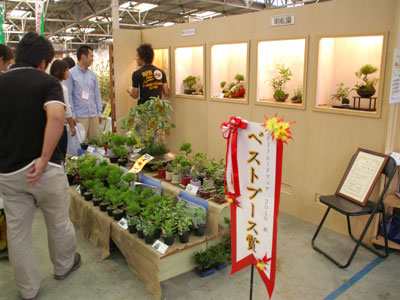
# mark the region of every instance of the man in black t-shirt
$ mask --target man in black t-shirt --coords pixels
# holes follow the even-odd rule
[[[150,44],[142,44],[137,49],[136,61],[141,68],[132,73],[132,88],[127,90],[127,91],[133,99],[139,98],[138,104],[142,104],[146,102],[150,97],[158,97],[162,98],[163,92],[165,96],[169,96],[169,90],[165,73],[164,71],[156,67],[152,64],[154,57],[154,52]]]
[[[0,75],[0,137],[1,141],[0,154],[0,186],[7,218],[7,227],[9,258],[14,270],[14,276],[19,290],[23,299],[36,299],[40,286],[41,279],[39,266],[36,259],[32,242],[31,231],[37,204],[42,211],[45,218],[48,235],[48,244],[51,260],[54,267],[55,279],[63,279],[80,266],[80,255],[75,252],[76,246],[75,232],[69,217],[69,188],[63,165],[64,158],[57,146],[63,130],[65,105],[61,86],[58,80],[44,72],[54,56],[54,49],[49,41],[35,33],[29,32],[23,37],[16,50],[16,64],[8,71]]]

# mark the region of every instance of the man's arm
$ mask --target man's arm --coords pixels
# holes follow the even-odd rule
[[[134,99],[137,99],[138,97],[138,90],[140,89],[133,87],[129,90],[129,88],[127,91],[130,96]]]
[[[97,113],[99,119],[99,123],[101,123],[102,115],[102,103],[101,96],[98,83],[97,77],[95,73],[94,72],[95,80],[95,101],[96,105]]]
[[[164,83],[163,86],[163,94],[167,97],[171,96],[170,95],[169,86],[168,88],[168,83]]]
[[[65,84],[68,90],[69,102],[70,107],[72,115],[72,119],[73,118],[75,122],[76,120],[76,116],[74,108],[74,103],[73,92],[74,88],[72,76],[74,76],[70,73],[68,78],[65,82]]]
[[[31,183],[32,188],[39,180],[41,176],[44,172],[46,168],[48,162],[53,154],[54,150],[56,147],[63,132],[65,109],[64,105],[57,103],[50,103],[45,106],[47,120],[45,128],[44,139],[43,143],[41,156],[35,160],[33,167],[29,171],[28,178],[28,182]]]

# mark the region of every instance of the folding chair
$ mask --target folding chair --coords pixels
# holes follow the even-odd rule
[[[381,213],[384,221],[386,219],[384,203],[384,196],[396,171],[396,161],[390,156],[381,174],[385,174],[385,182],[384,187],[376,203],[368,200],[366,206],[361,206],[338,195],[320,196],[320,202],[328,206],[328,207],[312,239],[312,247],[314,249],[322,254],[334,263],[340,268],[345,268],[350,265],[356,253],[361,245],[382,258],[386,258],[389,254],[388,249],[387,231],[385,222],[383,222],[383,235],[385,242],[384,252],[375,249],[369,245],[364,243],[363,240],[368,229],[376,213]],[[342,264],[324,251],[319,248],[315,245],[315,241],[331,209],[333,209],[342,214],[346,215],[349,235],[356,243],[356,244],[346,264]],[[361,234],[359,239],[354,237],[351,230],[350,216],[362,216],[365,215],[370,215],[370,216]]]

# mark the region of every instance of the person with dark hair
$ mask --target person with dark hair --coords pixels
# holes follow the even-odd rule
[[[16,62],[11,69],[0,76],[0,135],[2,144],[0,148],[0,185],[7,221],[7,229],[9,256],[17,286],[23,299],[36,299],[41,283],[40,269],[36,258],[31,236],[32,226],[37,205],[42,210],[46,223],[50,257],[54,267],[54,278],[60,280],[65,278],[82,264],[80,256],[76,251],[76,240],[74,228],[69,217],[69,188],[63,164],[64,157],[57,146],[63,130],[65,105],[61,85],[57,79],[45,73],[46,68],[54,56],[54,49],[49,41],[35,33],[29,32],[21,40],[16,51]]]
[[[137,52],[136,59],[138,66],[141,67],[132,74],[132,88],[127,90],[128,94],[134,99],[139,99],[137,104],[142,104],[146,102],[150,97],[160,97],[161,99],[163,92],[165,96],[169,96],[169,90],[165,72],[152,64],[154,57],[154,50],[150,44],[142,44],[137,48]]]
[[[8,46],[1,44],[0,45],[0,74],[6,71],[11,61],[14,57],[14,56],[11,50]]]
[[[69,69],[71,69],[76,65],[74,59],[69,56],[67,56],[62,59],[67,62],[69,65]]]
[[[67,87],[63,83],[63,81],[68,79],[69,75],[69,65],[67,61],[63,60],[54,60],[50,68],[50,74],[55,77],[60,81],[63,91],[64,101],[66,105],[65,115],[65,119],[63,135],[60,140],[60,144],[62,140],[64,142],[60,145],[61,149],[65,156],[67,151],[68,137],[66,126],[69,125],[72,137],[76,135],[76,131],[75,124],[72,118],[72,114],[69,102],[69,98],[68,91]]]
[[[100,134],[100,126],[102,115],[102,102],[96,74],[91,70],[89,68],[93,62],[94,58],[93,49],[86,45],[81,45],[77,51],[77,56],[78,62],[76,66],[71,69],[68,79],[66,81],[66,85],[68,89],[73,120],[82,124],[85,130],[85,137],[89,139],[92,138],[99,138]]]

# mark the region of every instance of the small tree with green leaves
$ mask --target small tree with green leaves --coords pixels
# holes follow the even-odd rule
[[[366,64],[360,68],[360,70],[355,73],[356,77],[362,80],[361,84],[359,81],[355,86],[355,89],[360,89],[365,91],[374,92],[375,92],[375,85],[376,85],[378,81],[377,77],[372,79],[367,76],[370,75],[374,73],[379,69],[369,64]]]
[[[287,69],[282,63],[281,65],[277,65],[277,67],[278,75],[272,79],[271,78],[270,84],[274,91],[274,98],[277,100],[284,98],[286,95],[285,86],[286,84],[290,79],[293,75],[293,74],[289,67]]]

